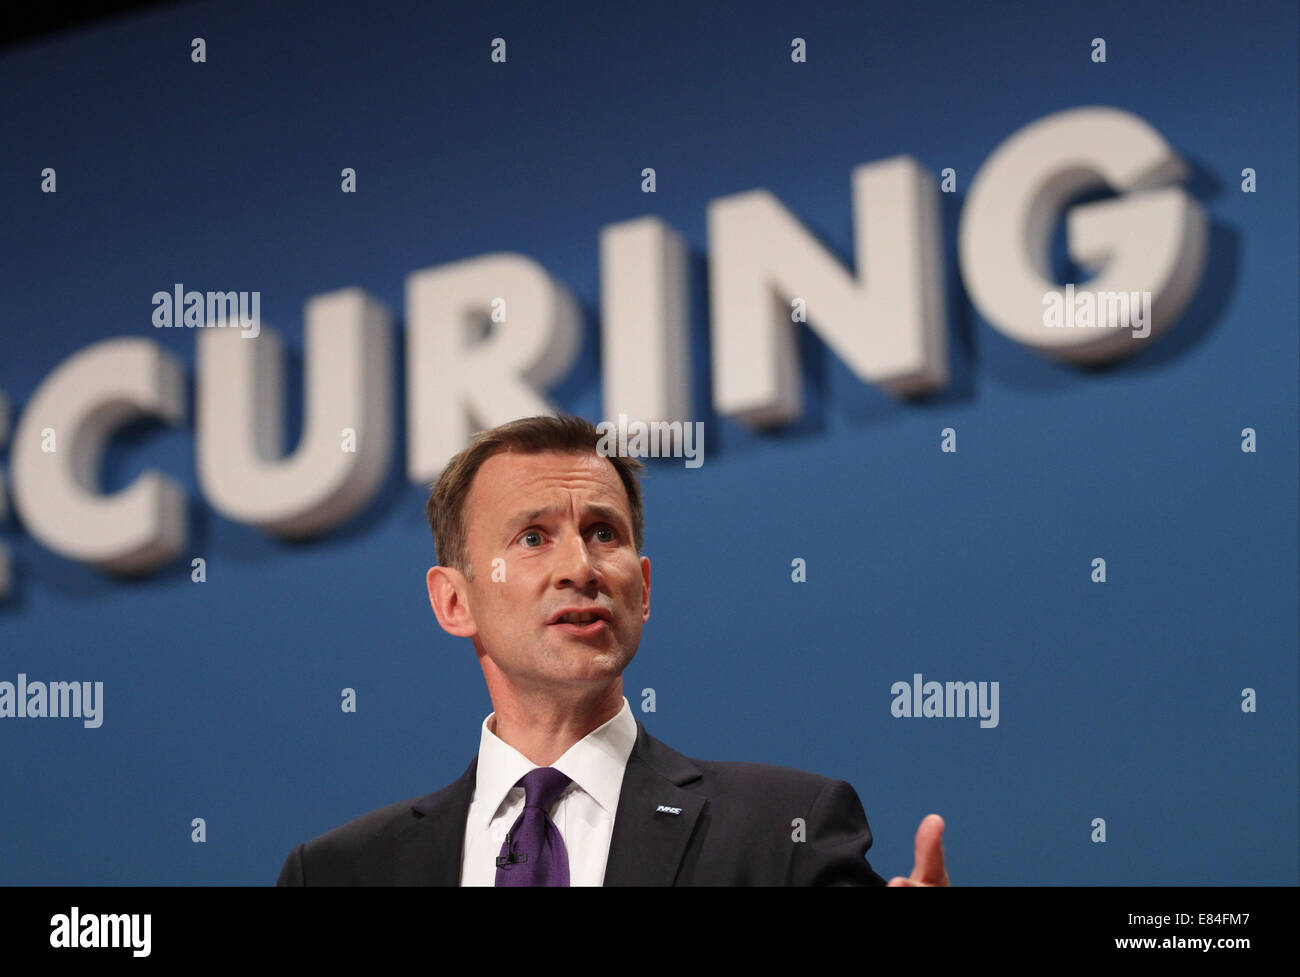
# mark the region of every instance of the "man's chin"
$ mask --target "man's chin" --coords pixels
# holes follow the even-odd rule
[[[586,648],[569,646],[556,648],[553,645],[554,653],[551,676],[561,681],[597,683],[605,682],[618,677],[630,662],[632,656],[623,652],[621,648],[613,647]]]

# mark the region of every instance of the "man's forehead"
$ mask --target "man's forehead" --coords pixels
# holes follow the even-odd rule
[[[508,451],[497,453],[482,463],[471,484],[467,508],[472,520],[475,511],[498,518],[509,518],[516,509],[539,508],[573,492],[594,503],[612,506],[624,513],[628,505],[622,483],[610,462],[594,453],[586,454],[550,451],[529,454]]]

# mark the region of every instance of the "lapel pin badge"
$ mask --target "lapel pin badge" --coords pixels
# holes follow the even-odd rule
[[[680,815],[682,812],[682,808],[678,807],[673,807],[661,804],[656,808],[656,813],[665,813],[675,815]]]

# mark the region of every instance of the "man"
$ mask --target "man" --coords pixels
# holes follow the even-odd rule
[[[885,884],[863,857],[873,840],[861,803],[850,784],[797,770],[760,764],[690,760],[648,734],[623,696],[622,673],[635,654],[650,607],[650,560],[643,555],[643,518],[637,459],[600,454],[598,429],[579,417],[532,417],[483,432],[445,468],[430,496],[428,510],[439,563],[427,572],[428,597],[441,628],[473,643],[495,711],[482,724],[479,753],[458,781],[432,794],[379,809],[294,848],[280,872],[279,885],[770,885]],[[941,845],[942,819],[931,814],[916,832],[916,865],[910,877],[891,880],[890,885],[947,885]]]

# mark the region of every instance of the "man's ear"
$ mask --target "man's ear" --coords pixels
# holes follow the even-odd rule
[[[643,579],[643,623],[648,620],[650,613],[650,580],[651,574],[650,561],[648,557],[642,556],[640,560]]]
[[[465,576],[453,567],[433,566],[427,571],[426,582],[431,606],[440,625],[447,633],[459,637],[474,637],[478,632],[468,600],[468,586]]]

